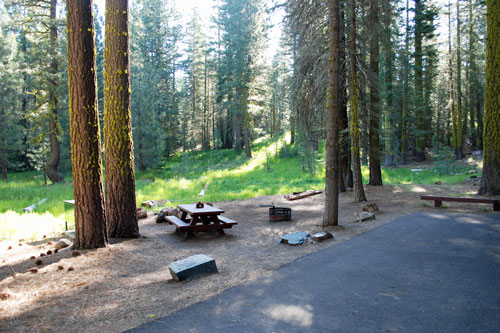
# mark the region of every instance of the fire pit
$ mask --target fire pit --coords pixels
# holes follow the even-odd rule
[[[291,215],[292,211],[291,208],[281,207],[274,207],[274,206],[269,208],[269,221],[271,222],[290,221],[291,219]]]

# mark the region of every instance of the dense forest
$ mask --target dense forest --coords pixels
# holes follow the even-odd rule
[[[141,171],[158,168],[170,158],[187,151],[231,149],[252,158],[252,141],[265,135],[276,137],[290,131],[292,152],[301,156],[304,170],[313,172],[315,152],[323,141],[327,140],[327,194],[328,190],[328,165],[335,165],[335,188],[354,187],[357,200],[364,200],[360,164],[369,164],[370,185],[382,185],[381,168],[422,161],[434,156],[450,154],[459,159],[488,145],[498,150],[498,133],[485,135],[486,60],[487,54],[487,3],[483,0],[375,0],[339,1],[313,0],[214,0],[211,14],[193,10],[187,22],[172,0],[135,0],[122,10],[127,16],[124,50],[119,41],[105,46],[117,20],[106,9],[106,23],[97,6],[93,6],[93,24],[88,26],[94,37],[96,66],[90,68],[97,76],[98,119],[95,125],[105,131],[102,150],[106,154],[104,173],[111,183],[122,173],[113,171],[115,166],[127,160],[133,161],[129,173],[133,179],[134,166]],[[70,65],[70,10],[64,2],[55,0],[0,1],[0,50],[1,56],[0,85],[0,150],[3,180],[7,180],[9,171],[42,170],[50,182],[62,182],[71,175],[70,122],[88,121],[82,118],[71,120],[68,70],[77,65]],[[126,101],[122,108],[132,110],[122,123],[118,116],[104,111],[105,106]],[[482,193],[497,193],[499,178],[497,160],[490,179],[497,179],[490,187],[482,186]],[[115,72],[127,78],[121,82],[106,71],[104,58]],[[116,179],[116,191],[134,191],[124,185],[128,181]],[[491,124],[499,122],[497,108],[486,115]],[[278,43],[270,46],[269,33],[282,32]],[[133,155],[128,156],[126,147],[132,147],[127,128],[129,122],[133,136]],[[494,51],[500,37],[488,31]],[[128,62],[120,64],[118,58],[111,52],[121,52]],[[273,18],[281,16],[283,21],[271,24]],[[109,190],[106,205],[114,200]],[[328,154],[328,147],[334,149],[334,154]],[[118,208],[107,207],[108,213]],[[110,6],[117,1],[105,1]]]

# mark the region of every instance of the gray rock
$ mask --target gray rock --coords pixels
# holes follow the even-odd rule
[[[72,245],[72,242],[67,239],[63,239],[65,238],[61,239],[54,245],[54,247],[55,249],[60,250],[64,248],[68,247]]]
[[[169,267],[170,272],[173,278],[177,281],[181,281],[192,278],[198,275],[212,273],[217,273],[218,271],[216,266],[215,259],[210,257],[203,254],[198,254],[172,263]]]
[[[279,243],[283,243],[291,245],[295,245],[304,244],[310,236],[307,232],[294,232],[286,235],[280,238]]]
[[[156,223],[162,223],[166,222],[165,219],[166,216],[175,216],[180,218],[180,210],[176,208],[169,207],[162,209],[158,214],[156,219]]]
[[[332,234],[329,232],[319,232],[321,233],[316,233],[312,235],[311,236],[314,241],[320,242],[324,240],[334,238]]]
[[[362,212],[361,214],[360,212],[359,222],[362,222],[370,220],[375,220],[375,214],[368,212]]]

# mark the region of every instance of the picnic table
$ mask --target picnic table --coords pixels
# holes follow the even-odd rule
[[[221,235],[225,235],[224,229],[228,228],[232,228],[232,226],[237,224],[237,222],[222,215],[224,210],[205,204],[201,208],[197,208],[195,204],[186,204],[177,206],[182,213],[180,218],[173,216],[169,216],[165,217],[166,221],[171,224],[176,226],[176,230],[179,232],[186,232],[186,238],[194,235],[194,232],[203,231],[208,231],[212,230],[216,231]]]

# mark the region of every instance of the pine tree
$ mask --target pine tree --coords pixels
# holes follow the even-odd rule
[[[484,159],[483,174],[478,194],[495,195],[500,195],[500,147],[499,143],[500,133],[500,46],[500,2],[493,0],[487,0],[487,15],[486,58],[486,86],[484,126]]]
[[[380,26],[379,19],[379,0],[372,0],[370,3],[370,22],[372,33],[370,37],[370,123],[369,130],[370,128],[369,141],[370,139],[369,156],[370,180],[369,184],[373,186],[378,186],[382,185],[382,181],[380,161],[380,146],[379,142],[380,138],[379,133],[380,106],[379,87],[379,30]]]
[[[106,190],[106,211],[107,229],[110,237],[117,238],[134,238],[139,236],[139,230],[136,213],[135,178],[130,102],[129,43],[129,32],[128,21],[129,9],[127,0],[106,0],[106,20],[104,66],[104,128],[105,150]]]
[[[338,207],[339,185],[339,129],[337,123],[340,116],[339,83],[340,85],[339,38],[339,26],[340,22],[339,0],[328,0],[329,16],[329,34],[330,38],[329,45],[329,79],[328,92],[327,119],[326,123],[327,129],[325,179],[326,184],[325,195],[325,205],[322,224],[323,227],[338,225]]]
[[[102,185],[99,123],[97,109],[96,72],[93,17],[92,12],[92,0],[69,1],[67,5],[68,57],[68,66],[71,133],[71,153],[75,206],[75,237],[73,249],[89,249],[107,246],[107,238]]]
[[[356,201],[361,202],[366,200],[362,180],[360,157],[360,140],[359,117],[358,87],[357,72],[356,45],[356,0],[351,0],[351,6],[350,47],[349,49],[351,70],[350,81],[350,123],[351,145],[351,161],[353,172],[353,193]]]

